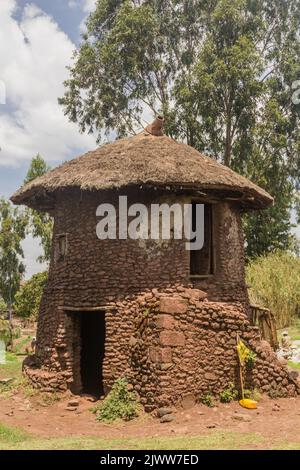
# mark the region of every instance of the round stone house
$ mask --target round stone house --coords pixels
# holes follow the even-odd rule
[[[12,201],[51,214],[54,218],[53,244],[48,283],[44,291],[39,313],[36,352],[24,361],[24,372],[34,385],[47,391],[68,389],[75,393],[84,393],[100,396],[107,393],[117,378],[126,377],[138,393],[142,404],[148,412],[160,406],[178,405],[184,401],[198,402],[207,392],[217,396],[231,383],[238,385],[237,375],[236,338],[238,333],[257,354],[255,365],[248,378],[249,384],[269,393],[275,389],[282,395],[296,395],[300,385],[277,360],[271,349],[260,341],[258,330],[248,320],[249,307],[244,271],[244,242],[241,223],[241,214],[249,210],[262,209],[272,203],[272,197],[250,181],[192,148],[162,135],[159,119],[138,136],[113,142],[66,163],[26,185],[13,195]],[[201,206],[204,219],[203,243],[200,250],[188,251],[185,238],[132,239],[120,234],[120,197],[127,205],[142,204],[150,210],[153,204]],[[100,220],[98,208],[103,204],[111,204],[116,210],[116,239],[98,239],[97,228]],[[192,208],[192,223],[192,227],[198,221]]]

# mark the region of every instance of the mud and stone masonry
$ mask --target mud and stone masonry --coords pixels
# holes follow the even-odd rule
[[[154,126],[135,137],[107,145],[65,164],[22,188],[12,197],[13,202],[48,212],[54,217],[53,244],[48,282],[41,301],[38,323],[36,353],[24,361],[24,373],[34,386],[46,391],[71,391],[77,394],[85,393],[100,396],[107,394],[116,380],[125,376],[147,412],[165,406],[199,402],[207,394],[218,397],[232,383],[239,387],[236,343],[238,334],[256,355],[253,367],[247,370],[245,387],[258,389],[272,396],[294,396],[300,392],[297,374],[291,373],[278,360],[268,343],[261,341],[258,329],[249,323],[249,305],[244,268],[244,241],[242,229],[242,216],[245,211],[265,208],[273,202],[270,195],[249,181],[187,146],[161,135]],[[129,203],[200,203],[205,205],[205,243],[201,252],[188,252],[184,240],[133,240],[129,239],[101,240],[96,235],[97,207],[104,202],[116,205],[120,195],[127,195]]]

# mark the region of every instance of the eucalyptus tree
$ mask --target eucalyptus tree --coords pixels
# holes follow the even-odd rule
[[[292,85],[300,76],[300,0],[102,0],[98,0],[94,12],[89,16],[81,44],[74,54],[73,65],[69,67],[70,78],[65,82],[65,95],[59,100],[70,120],[78,123],[81,131],[96,133],[99,142],[113,131],[120,137],[138,132],[154,114],[163,113],[165,118],[165,131],[170,136],[184,141],[256,181],[276,196],[276,205],[259,218],[260,224],[255,226],[251,217],[246,220],[249,254],[254,255],[273,249],[278,237],[283,248],[290,247],[290,212],[299,182],[299,105],[292,103]],[[254,231],[259,238],[252,239]]]

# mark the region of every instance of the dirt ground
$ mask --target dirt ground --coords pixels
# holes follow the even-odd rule
[[[67,406],[72,396],[66,397],[50,405],[42,404],[38,396],[26,398],[20,393],[7,398],[0,398],[0,422],[8,426],[18,427],[42,438],[92,436],[108,439],[139,438],[155,438],[176,436],[197,436],[206,435],[209,430],[219,430],[240,433],[254,433],[262,437],[261,442],[249,444],[246,448],[259,449],[282,447],[286,443],[300,443],[300,397],[296,398],[272,400],[268,398],[261,398],[258,410],[245,410],[236,402],[228,404],[221,404],[213,408],[209,408],[203,405],[195,406],[189,409],[176,411],[174,422],[162,424],[155,418],[149,415],[144,415],[136,420],[127,423],[105,424],[97,422],[90,410],[94,405],[87,398],[75,397],[79,404],[76,410],[69,411]]]
[[[296,398],[270,400],[268,397],[261,397],[257,410],[245,410],[236,401],[229,404],[219,404],[212,408],[200,405],[185,409],[179,409],[174,412],[175,419],[169,423],[162,423],[153,416],[145,414],[130,422],[125,423],[121,422],[106,424],[98,422],[91,410],[96,404],[87,397],[74,397],[71,393],[59,398],[52,395],[38,394],[22,385],[21,365],[26,347],[34,334],[34,330],[26,330],[15,346],[16,352],[8,355],[6,364],[0,365],[0,380],[10,377],[14,380],[13,385],[8,392],[0,393],[0,449],[21,447],[28,448],[33,444],[38,448],[58,446],[62,448],[104,448],[107,443],[114,448],[127,448],[128,442],[133,448],[150,449],[224,449],[300,449],[300,396]],[[27,433],[33,439],[24,443],[21,436],[12,434],[11,429]],[[74,401],[79,403],[71,408],[69,404]],[[39,440],[35,445],[34,438]]]

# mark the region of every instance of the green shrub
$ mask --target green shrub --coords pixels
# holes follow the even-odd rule
[[[201,401],[203,404],[209,407],[214,407],[215,405],[213,396],[209,393],[207,394],[203,396],[202,395]]]
[[[11,339],[11,330],[9,326],[9,322],[6,320],[0,319],[0,339],[4,341],[5,345],[7,345]]]
[[[10,328],[10,325],[8,320],[4,320],[0,318],[0,338],[3,342],[4,340],[5,346],[6,346],[11,343],[12,340],[20,338],[21,334],[21,330],[18,326],[13,329]]]
[[[250,286],[249,292],[251,303],[263,306],[270,309],[275,316],[278,328],[283,328],[292,324],[300,310],[300,259],[289,253],[283,252],[277,252],[256,259],[249,264],[246,270],[247,282]]]
[[[0,296],[0,315],[6,312],[7,310],[7,306],[3,299]]]
[[[114,384],[111,391],[100,406],[93,409],[93,412],[96,413],[97,420],[100,421],[112,422],[118,419],[121,419],[125,421],[129,421],[138,416],[139,405],[137,401],[135,393],[128,390],[128,382],[124,379],[119,379]]]
[[[234,384],[230,383],[228,388],[224,390],[224,391],[220,393],[220,401],[223,403],[229,403],[232,401],[236,400],[238,397],[238,391],[235,389]]]
[[[248,369],[252,369],[253,368],[256,361],[256,354],[252,351],[250,349],[245,359],[246,365],[246,366]]]
[[[15,308],[16,314],[22,317],[31,318],[32,320],[36,320],[38,315],[39,307],[43,290],[47,281],[48,275],[47,271],[35,275],[23,286],[15,296]]]

